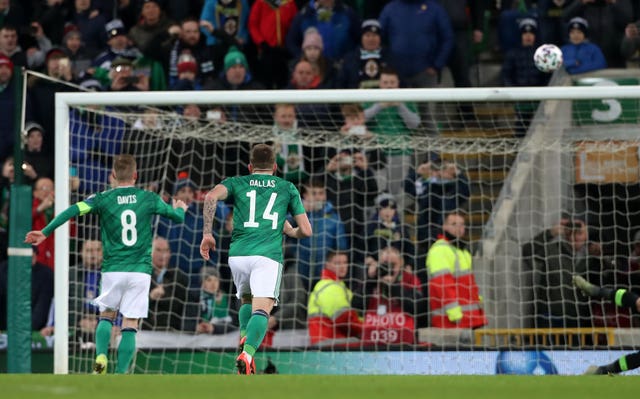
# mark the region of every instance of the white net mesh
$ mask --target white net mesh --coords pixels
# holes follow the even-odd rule
[[[167,239],[172,253],[168,271],[153,277],[164,293],[152,302],[150,314],[138,335],[137,373],[232,372],[238,338],[237,307],[226,256],[230,234],[227,220],[231,206],[219,208],[214,227],[220,250],[209,264],[199,257],[202,194],[226,177],[248,173],[249,150],[254,143],[272,142],[278,155],[278,174],[299,185],[314,227],[314,238],[304,242],[287,241],[280,307],[257,359],[260,370],[273,363],[279,372],[440,373],[439,363],[420,364],[421,350],[520,350],[524,348],[587,349],[632,346],[637,340],[632,328],[637,322],[628,311],[580,296],[570,283],[575,272],[599,284],[627,287],[634,284],[640,270],[632,246],[638,220],[638,101],[622,100],[623,117],[603,123],[592,110],[612,108],[595,101],[550,101],[534,102],[456,102],[432,104],[388,104],[373,114],[373,105],[230,105],[158,107],[82,107],[70,109],[71,166],[81,181],[72,201],[107,188],[112,156],[126,151],[138,159],[139,184],[169,197],[193,190],[193,204],[182,226],[158,220],[156,234]],[[444,214],[456,208],[467,211],[464,241],[473,254],[473,267],[488,324],[478,330],[434,328],[426,260],[428,248],[441,235]],[[346,284],[354,292],[353,305],[363,317],[365,327],[360,339],[311,341],[307,327],[307,301],[330,250],[346,250],[350,258]],[[97,286],[99,267],[88,265],[80,250],[89,240],[99,240],[97,219],[83,217],[72,232],[72,266],[70,270],[70,372],[86,372],[91,365],[95,310],[87,303]],[[377,272],[370,273],[370,257],[383,272],[386,263],[400,262],[399,290],[379,289]],[[221,296],[210,297],[202,291],[202,271],[219,276]],[[428,107],[440,134],[411,118],[424,116]],[[372,362],[353,354],[346,366],[342,357],[345,351],[376,352]],[[466,354],[454,359],[459,370],[466,370]],[[326,202],[310,193],[317,186],[326,193]],[[584,224],[587,237],[576,237]],[[293,111],[293,119],[276,115]],[[562,221],[564,228],[552,228]]]

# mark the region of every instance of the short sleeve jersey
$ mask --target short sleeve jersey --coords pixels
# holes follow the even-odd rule
[[[234,202],[233,227],[232,239],[229,251],[229,256],[247,256],[258,255],[267,257],[280,263],[283,263],[282,241],[283,226],[288,213],[295,216],[305,212],[299,193],[295,186],[290,182],[273,175],[252,174],[248,176],[242,176],[225,179],[222,183],[228,190],[228,198]]]
[[[180,209],[176,210],[170,205],[163,201],[160,196],[155,193],[131,186],[114,188],[94,195],[77,204],[81,215],[91,213],[99,215],[104,257],[102,268],[102,272],[136,272],[152,274],[151,254],[153,237],[152,222],[154,215],[158,215],[168,217],[177,222],[184,220],[184,212]]]

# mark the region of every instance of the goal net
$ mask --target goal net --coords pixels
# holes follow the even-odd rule
[[[256,358],[260,372],[299,373],[393,374],[580,373],[586,363],[606,364],[638,341],[637,322],[630,311],[579,295],[571,284],[571,275],[579,274],[598,284],[626,287],[633,284],[640,270],[634,248],[638,216],[638,99],[636,89],[609,76],[579,80],[558,74],[552,87],[510,89],[144,93],[66,93],[57,95],[56,212],[96,192],[107,189],[113,155],[131,152],[138,162],[138,185],[169,199],[174,196],[191,202],[183,225],[160,219],[154,224],[154,269],[149,315],[138,332],[134,373],[232,373],[239,335],[235,294],[227,261],[233,204],[219,205],[214,226],[219,249],[208,263],[199,257],[204,193],[227,177],[248,174],[249,151],[255,143],[270,143],[277,153],[278,175],[298,185],[315,232],[311,239],[283,242],[285,261],[279,308],[271,317],[267,336]],[[99,220],[85,215],[56,232],[56,373],[88,373],[94,359],[96,311],[91,302],[99,287],[101,258]],[[436,281],[439,273],[424,266],[432,243],[451,231],[442,228],[449,212],[463,209],[466,231],[456,242],[471,252],[474,275],[481,299],[467,306],[481,306],[487,321],[452,329],[441,302],[463,297],[473,287],[448,284],[444,300],[430,283]],[[332,250],[348,254],[348,271],[343,280],[353,294],[352,305],[363,319],[360,335],[343,328],[335,337],[312,337],[306,318],[316,309],[314,285],[322,278]],[[114,328],[112,356],[120,336]]]

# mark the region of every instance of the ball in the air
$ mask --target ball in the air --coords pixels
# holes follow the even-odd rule
[[[547,73],[553,72],[561,67],[563,62],[563,56],[562,52],[560,48],[553,44],[544,44],[537,48],[534,54],[534,62],[536,67],[541,71]]]

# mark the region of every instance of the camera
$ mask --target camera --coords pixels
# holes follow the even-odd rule
[[[28,26],[24,27],[21,27],[19,30],[19,35],[30,36],[34,36],[37,34],[38,30],[39,29],[35,26]]]
[[[128,77],[124,77],[124,82],[128,84],[137,84],[139,81],[139,77],[137,76],[126,76]]]
[[[209,121],[210,120],[218,121],[222,119],[222,115],[221,111],[215,110],[209,110],[208,112],[207,110],[206,117]]]
[[[580,230],[583,226],[584,225],[580,222],[568,221],[564,226],[565,229],[568,230]]]
[[[353,164],[353,160],[352,156],[348,155],[347,156],[343,156],[339,158],[339,164],[342,166],[350,166]]]
[[[357,125],[359,126],[353,126],[349,128],[348,133],[352,135],[365,135],[366,133],[366,127],[362,125]]]
[[[379,263],[377,269],[378,278],[379,277],[381,277],[386,276],[392,274],[393,266],[393,264],[386,262],[382,263]]]

